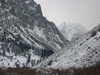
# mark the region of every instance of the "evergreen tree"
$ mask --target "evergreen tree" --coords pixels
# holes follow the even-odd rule
[[[35,65],[35,61],[33,60],[31,60],[31,65],[34,66]]]
[[[27,61],[27,65],[29,63],[31,58],[31,54],[28,54]]]
[[[2,54],[3,54],[4,57],[6,54],[4,49]]]

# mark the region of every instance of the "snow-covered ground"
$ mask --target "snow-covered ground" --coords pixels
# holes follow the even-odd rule
[[[69,48],[65,47],[67,48],[64,48],[64,50],[60,51],[59,52],[52,55],[47,59],[43,62],[36,66],[41,67],[54,68],[59,69],[57,68],[62,69],[66,69],[76,67],[76,68],[80,67],[80,68],[92,66],[100,62],[100,25],[96,27],[91,31],[81,37],[77,40],[76,41],[76,45],[75,42],[72,48],[72,46]]]
[[[4,55],[0,55],[0,67],[14,67],[12,68],[17,67],[31,67],[38,63],[39,60],[40,62],[40,57],[36,55],[35,56],[33,52],[35,51],[31,50],[30,49],[29,53],[28,52],[25,56],[24,54],[19,55],[15,55],[15,53],[6,52],[5,55],[4,57]],[[29,55],[30,53],[30,57],[29,59],[28,57],[28,53]],[[28,63],[27,64],[28,59],[31,61]],[[2,54],[2,51],[1,52]]]
[[[53,68],[63,68],[78,67],[87,67],[95,65],[96,63],[100,61],[100,32],[98,32],[96,36],[90,39],[86,42],[81,45],[81,44],[76,45],[76,46],[71,49],[64,51],[63,54],[59,55],[56,59],[57,60],[53,62],[51,66]]]

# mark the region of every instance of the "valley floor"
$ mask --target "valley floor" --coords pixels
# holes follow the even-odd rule
[[[65,70],[58,70],[56,69],[57,70],[53,69],[36,69],[22,68],[12,68],[4,69],[0,69],[0,75],[100,75],[100,65],[97,65],[93,67],[90,67],[82,69],[77,69],[73,68]]]

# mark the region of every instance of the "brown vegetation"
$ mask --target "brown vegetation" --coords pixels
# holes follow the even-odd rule
[[[35,74],[36,72],[35,68],[33,71],[33,69],[25,68],[10,68],[3,70],[4,69],[0,69],[0,75],[37,75]]]
[[[53,69],[38,69],[40,70],[26,68],[9,68],[5,70],[1,69],[0,70],[0,75],[100,75],[100,65],[98,65],[96,66],[82,69],[76,69],[72,68],[74,69],[63,70],[55,69],[57,70]]]

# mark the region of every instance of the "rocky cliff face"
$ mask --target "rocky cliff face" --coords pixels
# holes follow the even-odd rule
[[[67,45],[68,41],[64,37],[59,31],[55,25],[54,23],[50,22],[43,16],[40,5],[34,2],[34,0],[0,0],[0,54],[6,56],[8,52],[8,56],[10,54],[19,55],[23,56],[21,55],[23,54],[24,56],[27,55],[26,57],[28,57],[27,53],[28,54],[30,54],[30,51],[33,53],[30,55],[34,54],[41,57],[47,57],[55,52],[55,51],[60,49],[66,45]]]

